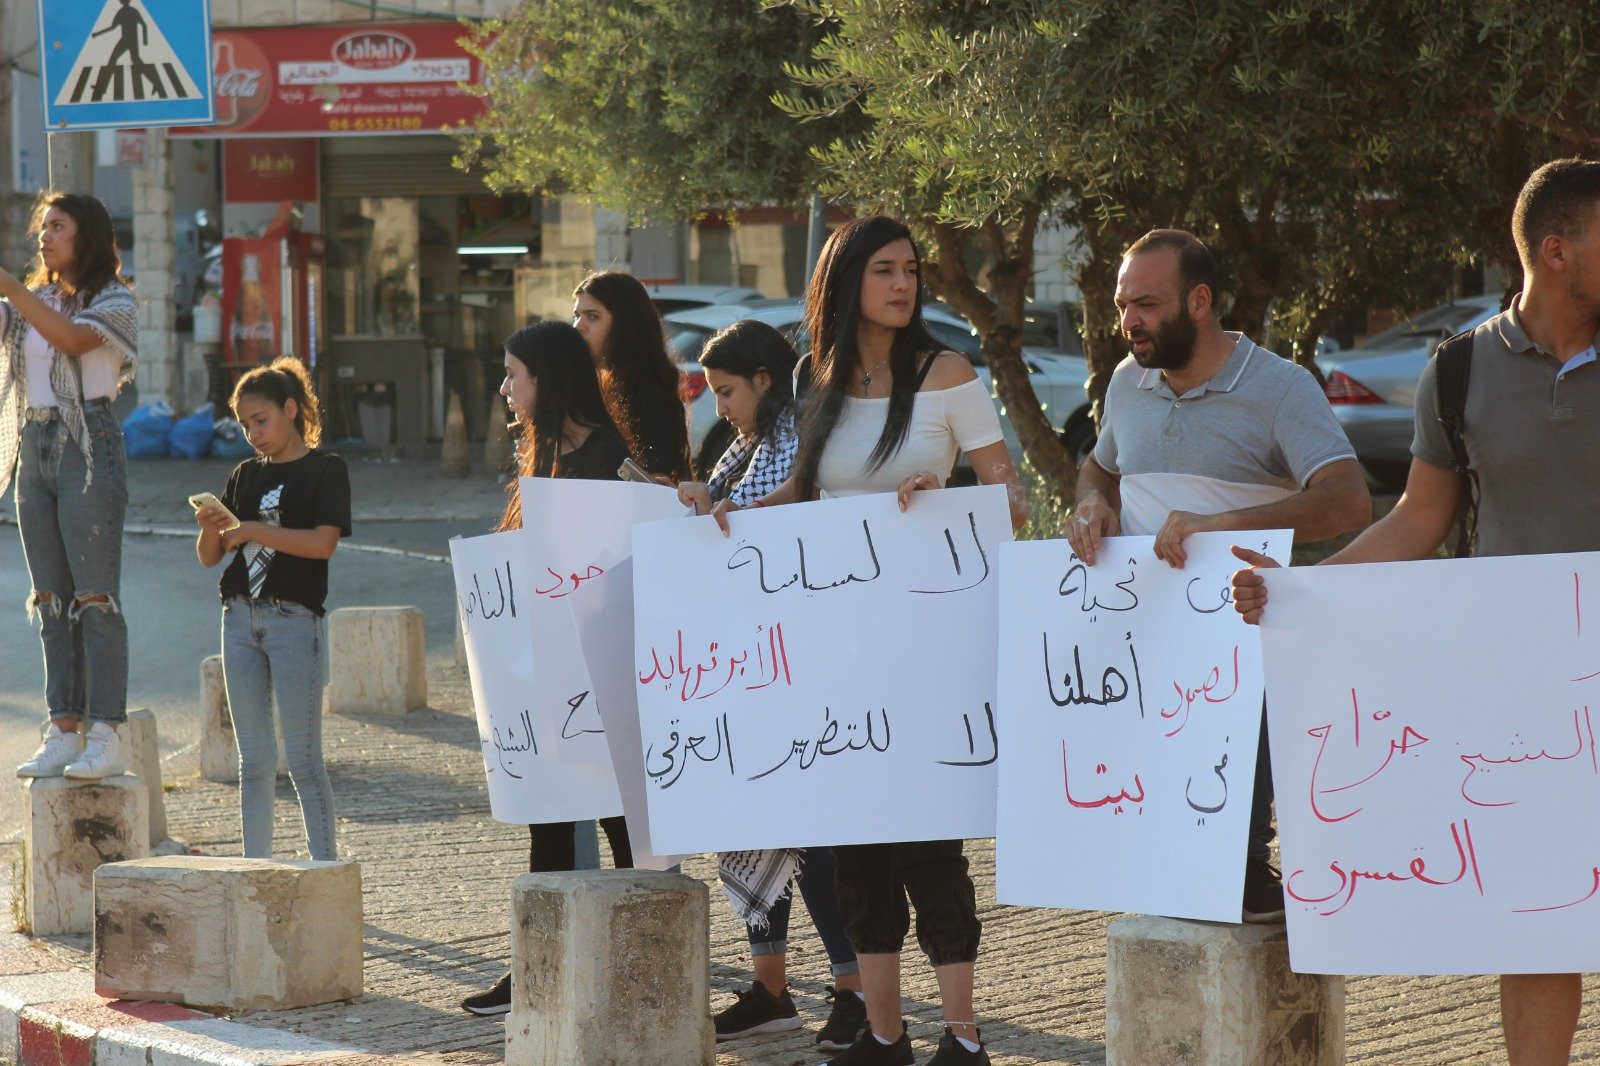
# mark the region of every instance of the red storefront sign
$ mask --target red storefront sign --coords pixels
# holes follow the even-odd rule
[[[310,139],[255,139],[237,138],[224,142],[224,199],[231,203],[253,203],[291,201],[316,201],[319,196],[317,141]]]
[[[414,24],[368,23],[355,26],[312,26],[214,31],[212,37],[216,119],[214,126],[176,127],[169,131],[173,137],[226,137],[372,135],[437,133],[444,128],[471,124],[484,109],[484,101],[462,90],[460,83],[482,83],[481,64],[457,43],[468,31],[452,21]]]

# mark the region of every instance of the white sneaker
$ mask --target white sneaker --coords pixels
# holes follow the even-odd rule
[[[31,759],[17,767],[16,776],[20,778],[40,778],[61,776],[65,767],[79,756],[83,749],[83,738],[79,732],[63,732],[53,721],[46,729],[42,743]]]
[[[98,779],[125,773],[125,764],[119,737],[115,727],[103,722],[95,722],[89,731],[81,756],[66,766],[63,772],[66,777],[76,779]]]

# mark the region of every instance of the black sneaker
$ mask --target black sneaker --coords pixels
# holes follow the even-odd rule
[[[903,1030],[899,1039],[888,1046],[879,1042],[870,1027],[865,1028],[857,1039],[843,1052],[821,1066],[914,1066],[915,1061],[906,1023],[902,1021]]]
[[[511,1006],[511,976],[509,972],[489,990],[468,997],[461,1001],[461,1008],[474,1015],[489,1016],[509,1013]]]
[[[838,1051],[846,1049],[851,1045],[867,1024],[866,1004],[858,994],[850,990],[836,990],[832,985],[826,986],[827,998],[832,1001],[829,1017],[816,1038],[815,1043],[820,1049]]]
[[[981,1044],[981,1034],[979,1039],[980,1047],[976,1052],[967,1050],[953,1033],[950,1027],[946,1025],[934,1056],[926,1066],[990,1066],[990,1061],[985,1049]]]
[[[1285,912],[1284,894],[1280,872],[1264,859],[1249,859],[1247,863],[1244,881],[1242,909],[1244,922],[1252,924],[1267,924],[1284,921]]]
[[[748,991],[737,992],[737,1001],[714,1017],[715,1035],[717,1042],[751,1035],[792,1030],[803,1025],[787,988],[779,995],[775,996],[759,981],[755,981]]]

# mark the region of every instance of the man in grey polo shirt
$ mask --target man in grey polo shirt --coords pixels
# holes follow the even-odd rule
[[[1209,251],[1194,236],[1179,230],[1154,230],[1129,247],[1122,260],[1116,295],[1122,333],[1133,352],[1115,371],[1108,388],[1098,444],[1079,472],[1074,511],[1064,530],[1077,556],[1092,566],[1102,536],[1156,535],[1156,556],[1181,569],[1185,560],[1184,539],[1194,532],[1292,528],[1298,541],[1321,540],[1365,525],[1370,519],[1370,498],[1352,448],[1319,387],[1307,371],[1263,349],[1241,334],[1223,331],[1216,315],[1217,271]],[[1283,917],[1283,894],[1278,871],[1270,865],[1272,784],[1263,716],[1246,860],[1242,914],[1245,921],[1273,921]]]
[[[1512,226],[1526,285],[1509,309],[1473,332],[1471,370],[1463,427],[1469,467],[1477,476],[1480,493],[1475,550],[1478,556],[1600,551],[1600,365],[1595,358],[1600,336],[1600,163],[1567,159],[1547,164],[1532,174],[1518,196]],[[1466,486],[1466,477],[1453,471],[1449,437],[1438,420],[1436,365],[1430,361],[1418,383],[1412,463],[1405,493],[1392,511],[1326,564],[1425,559],[1432,557],[1451,532]],[[1545,1066],[1568,1063],[1582,1003],[1581,974],[1521,975],[1500,978],[1502,1024],[1511,1066]],[[1235,606],[1249,622],[1258,622],[1268,600],[1261,576],[1252,569],[1234,574]],[[1254,567],[1278,565],[1260,554],[1235,547],[1234,553]]]

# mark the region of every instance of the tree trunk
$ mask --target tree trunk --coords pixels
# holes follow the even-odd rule
[[[1007,235],[997,224],[985,224],[984,235],[992,257],[988,294],[978,287],[962,253],[962,231],[943,223],[933,226],[938,259],[933,265],[934,285],[944,299],[971,321],[980,333],[982,353],[997,394],[1035,476],[1067,505],[1073,501],[1077,471],[1056,428],[1050,424],[1032,387],[1021,345],[1026,286],[1032,272],[1035,223],[1028,221]]]

